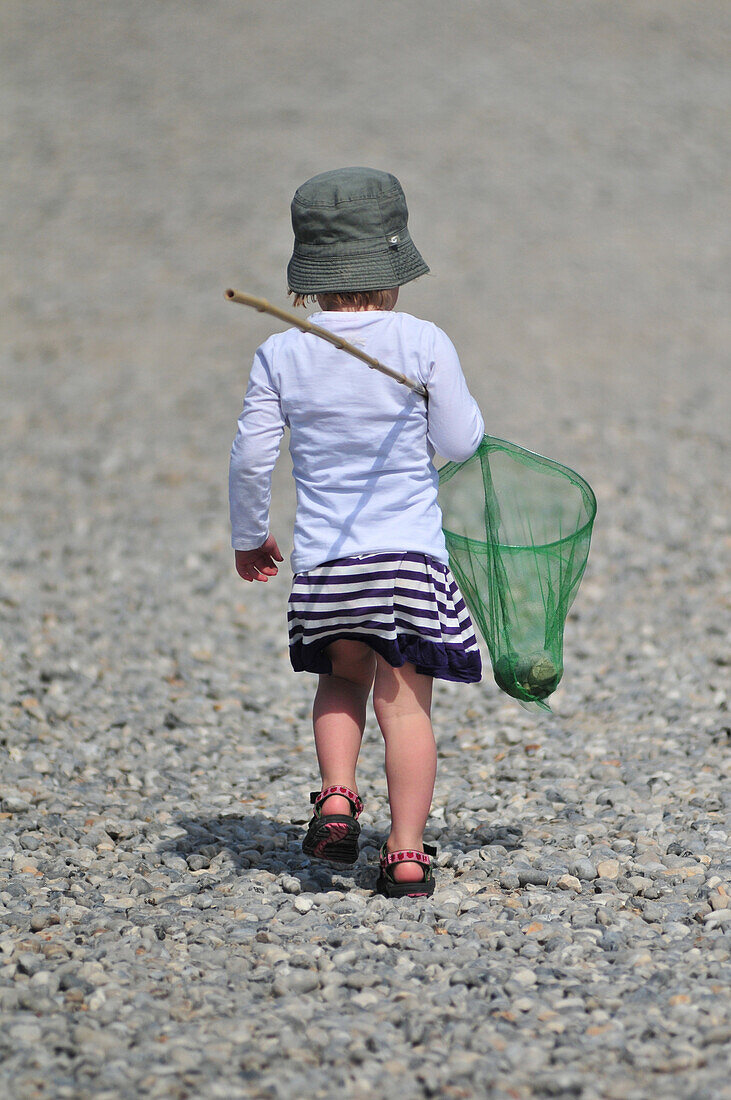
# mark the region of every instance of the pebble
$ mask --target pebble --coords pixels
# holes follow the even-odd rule
[[[550,877],[547,872],[533,868],[528,869],[518,869],[517,874],[520,886],[533,885],[547,885]]]
[[[704,923],[711,928],[721,926],[731,926],[731,909],[723,909],[708,913],[703,918]]]
[[[589,859],[584,857],[580,857],[571,861],[569,868],[570,874],[582,881],[590,881],[596,879],[597,875],[597,869]]]
[[[619,861],[613,859],[598,861],[596,869],[599,877],[613,880],[617,878],[619,873]]]
[[[52,925],[56,925],[60,923],[60,918],[57,912],[46,910],[42,910],[36,909],[30,920],[30,928],[34,931],[40,931]]]
[[[30,809],[30,804],[28,800],[18,795],[11,794],[7,794],[0,799],[0,804],[4,812],[12,814],[19,814],[28,812]]]
[[[582,888],[580,879],[574,875],[564,874],[557,879],[557,885],[562,889],[567,890],[571,890],[577,893],[582,893]]]
[[[512,982],[517,984],[522,987],[530,987],[535,985],[537,981],[537,977],[535,972],[528,968],[518,968],[512,975]]]
[[[272,985],[273,991],[277,996],[301,995],[317,988],[319,984],[319,979],[317,973],[295,970],[275,977]]]

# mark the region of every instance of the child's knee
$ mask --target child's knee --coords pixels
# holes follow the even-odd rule
[[[430,711],[433,678],[417,673],[415,667],[408,663],[400,667],[395,668],[379,657],[377,661],[377,668],[373,698],[374,710],[380,723],[381,717],[399,716],[426,712]]]
[[[375,672],[375,652],[363,643],[350,639],[339,639],[331,644],[328,648],[328,652],[332,665],[332,675],[359,685],[370,688]]]

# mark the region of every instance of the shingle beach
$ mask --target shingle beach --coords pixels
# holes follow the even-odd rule
[[[0,48],[3,186],[0,384],[0,1092],[11,1100],[350,1100],[569,1097],[587,1100],[731,1099],[731,787],[729,767],[729,424],[728,225],[728,5],[670,0],[376,1],[368,5],[286,0],[126,1],[116,4],[5,0]],[[267,319],[223,300],[228,285],[286,304],[290,196],[308,175],[353,163],[394,171],[409,197],[411,232],[433,273],[403,289],[398,307],[436,322],[452,337],[490,432],[575,467],[594,487],[600,507],[587,572],[566,629],[564,678],[546,718],[527,713],[497,689],[488,670],[481,685],[436,684],[433,716],[441,760],[428,839],[440,849],[434,898],[393,901],[374,895],[378,848],[388,824],[381,735],[370,716],[361,757],[362,852],[351,873],[307,861],[299,846],[318,778],[309,717],[315,678],[290,671],[286,630],[289,566],[270,584],[244,585],[232,570],[226,492],[228,454],[254,349],[272,329]],[[286,446],[274,477],[273,531],[288,556],[294,499]]]

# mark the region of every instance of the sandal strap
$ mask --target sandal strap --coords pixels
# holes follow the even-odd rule
[[[363,811],[363,802],[357,794],[348,788],[338,785],[334,785],[324,789],[320,792],[311,792],[310,797],[310,802],[314,805],[316,815],[320,816],[322,803],[331,795],[335,795],[346,798],[350,803],[353,810],[353,816],[357,819]]]
[[[437,850],[433,845],[424,844],[424,851],[414,850],[402,850],[391,853],[387,852],[385,843],[381,849],[380,860],[381,866],[384,868],[402,862],[416,862],[421,864],[428,868],[431,864],[431,858],[437,856]]]

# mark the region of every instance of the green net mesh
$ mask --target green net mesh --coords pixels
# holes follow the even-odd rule
[[[563,675],[563,639],[566,616],[576,594],[587,561],[596,507],[594,492],[576,472],[511,443],[485,435],[476,453],[465,462],[445,464],[439,471],[440,497],[450,566],[467,605],[488,646],[496,684],[530,709],[550,709],[545,701],[555,690]]]

